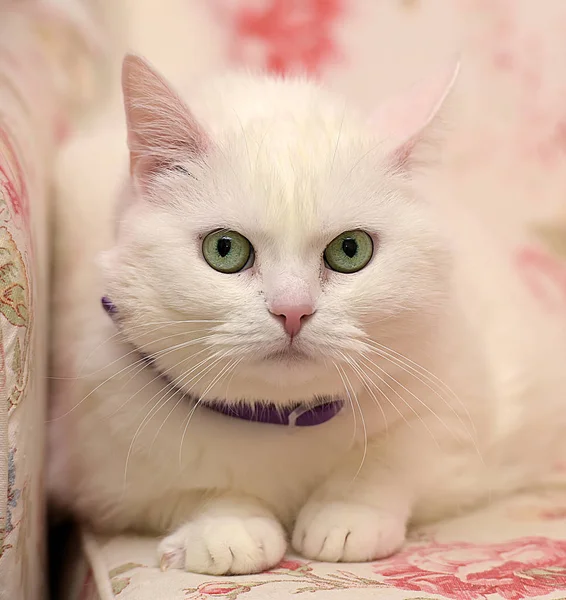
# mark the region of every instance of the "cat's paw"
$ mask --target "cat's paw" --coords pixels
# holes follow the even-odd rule
[[[201,517],[182,526],[160,543],[158,550],[161,569],[179,568],[194,572],[212,575],[236,575],[257,573],[273,567],[282,560],[287,544],[283,527],[273,518],[263,516],[243,517],[224,517]]]
[[[338,502],[317,502],[311,501],[306,504],[299,514],[294,530],[292,542],[294,549],[307,558],[329,562],[363,562],[387,557],[397,551],[404,542],[406,530],[405,520],[400,516],[363,505]]]

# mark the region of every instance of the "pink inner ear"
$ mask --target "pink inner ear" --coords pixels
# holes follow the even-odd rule
[[[391,163],[394,168],[399,169],[397,168],[403,169],[407,167],[413,154],[413,151],[416,145],[416,140],[413,138],[400,146],[394,151],[390,158]]]
[[[132,55],[127,55],[123,63],[122,80],[130,153],[130,172],[145,183],[152,175],[181,161],[197,157],[205,153],[209,145],[208,137],[196,120],[187,106],[165,80],[142,58]]]
[[[392,158],[395,164],[399,166],[405,165],[409,162],[417,144],[424,137],[425,132],[435,119],[453,87],[459,71],[459,62],[447,69],[443,69],[434,77],[413,86],[409,90],[394,97],[385,102],[376,112],[371,122],[374,129],[394,149]]]

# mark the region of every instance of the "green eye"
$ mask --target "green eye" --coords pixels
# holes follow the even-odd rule
[[[254,258],[254,253],[253,248],[249,241],[243,236],[235,231],[224,230],[220,230],[211,233],[206,236],[203,241],[202,249],[205,260],[213,269],[223,273],[235,273],[252,266]]]
[[[343,273],[353,273],[361,270],[367,265],[373,254],[373,242],[371,236],[365,232],[357,230],[344,232],[334,239],[327,247],[324,253],[324,258],[328,267],[335,271]]]

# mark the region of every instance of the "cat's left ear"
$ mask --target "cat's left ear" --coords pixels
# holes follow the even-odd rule
[[[209,145],[208,137],[196,120],[187,106],[162,76],[158,73],[141,57],[129,54],[124,58],[122,73],[122,84],[128,133],[128,144],[130,151],[130,172],[144,186],[153,176],[181,161],[202,156]]]
[[[435,138],[435,130],[439,124],[441,110],[454,86],[460,69],[460,60],[454,60],[449,66],[440,70],[432,77],[415,84],[408,90],[389,99],[377,110],[372,119],[372,127],[386,143],[390,150],[390,159],[393,169],[409,169],[426,159],[424,150]]]

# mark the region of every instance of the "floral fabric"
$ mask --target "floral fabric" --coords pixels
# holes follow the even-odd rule
[[[78,108],[91,93],[87,82],[93,82],[95,57],[101,53],[93,36],[95,26],[87,27],[87,1],[0,0],[0,598],[12,600],[41,598],[44,594],[44,520],[43,471],[46,387],[47,281],[48,267],[47,224],[47,197],[53,147],[65,136],[73,109]]]
[[[517,496],[465,516],[414,531],[403,550],[389,559],[367,564],[328,564],[311,562],[291,556],[270,572],[258,575],[219,578],[176,571],[161,572],[157,566],[156,540],[133,537],[99,538],[83,533],[83,554],[90,563],[90,569],[77,569],[73,592],[65,600],[211,600],[215,598],[227,600],[276,600],[303,594],[321,599],[344,598],[403,600],[447,599],[454,600],[521,600],[529,598],[556,600],[566,598],[566,491],[547,491]]]
[[[336,32],[341,23],[341,18],[347,14],[345,0],[273,0],[257,2],[228,2],[221,0],[214,0],[219,15],[225,22],[230,33],[229,57],[232,61],[245,64],[258,62],[261,67],[270,71],[283,74],[295,70],[304,71],[312,75],[319,75],[327,65],[340,59],[341,55],[336,37]]]

